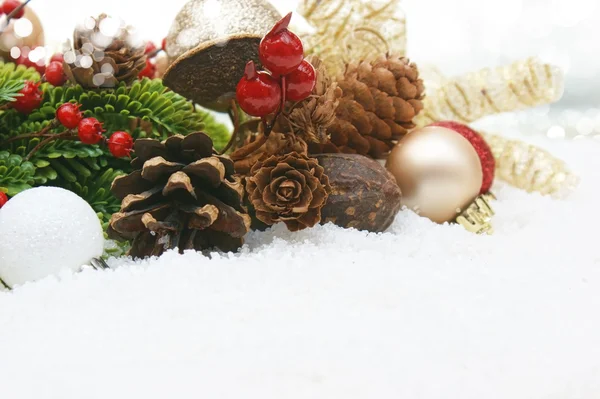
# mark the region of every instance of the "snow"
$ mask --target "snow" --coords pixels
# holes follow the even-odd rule
[[[112,259],[110,271],[83,270],[23,286],[10,293],[0,293],[0,388],[3,398],[117,399],[126,398],[331,398],[516,399],[597,399],[600,395],[600,276],[597,227],[600,222],[597,206],[600,142],[590,141],[541,141],[556,154],[565,158],[582,175],[581,187],[565,201],[528,194],[498,183],[495,188],[495,236],[474,236],[456,226],[438,226],[409,212],[401,212],[388,233],[372,234],[326,226],[294,234],[279,226],[268,232],[252,234],[241,254],[214,254],[211,260],[197,253],[175,254],[135,263],[125,259]]]

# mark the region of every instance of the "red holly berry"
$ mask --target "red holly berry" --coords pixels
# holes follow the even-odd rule
[[[64,61],[64,55],[61,53],[56,53],[50,58],[50,62],[58,62],[63,63]]]
[[[101,141],[102,137],[102,132],[104,132],[102,125],[96,118],[90,117],[81,120],[78,125],[78,136],[81,142],[85,144],[96,144]]]
[[[297,69],[286,77],[285,83],[286,87],[286,99],[293,101],[301,101],[307,98],[312,92],[316,83],[316,71],[310,62],[303,60]]]
[[[35,109],[39,108],[42,102],[42,93],[39,87],[40,83],[35,83],[31,81],[26,81],[24,86],[19,93],[23,95],[15,98],[17,99],[12,103],[13,107],[19,112],[25,114],[29,114],[35,110]]]
[[[287,29],[293,13],[289,13],[273,27],[271,31],[261,40],[259,48],[259,57],[263,66],[274,74],[279,75],[286,75],[294,71],[299,66],[303,59],[303,44],[299,37]]]
[[[244,76],[237,85],[236,94],[237,101],[242,109],[248,114],[253,116],[262,117],[275,112],[280,105],[282,93],[279,83],[269,74],[265,72],[257,72],[256,67],[253,61],[249,61],[246,66]]]
[[[68,129],[72,129],[77,128],[82,120],[83,116],[79,109],[80,105],[71,103],[63,103],[58,109],[56,113],[57,118],[62,125]]]
[[[485,140],[479,133],[467,126],[458,122],[450,121],[442,121],[432,124],[432,126],[439,126],[451,129],[460,134],[467,139],[474,148],[480,159],[483,173],[482,186],[479,194],[484,194],[489,191],[493,183],[495,175],[495,159],[490,147]]]
[[[5,0],[2,5],[0,9],[1,9],[2,13],[8,15],[22,4],[20,1],[16,0]],[[11,18],[16,19],[22,18],[25,12],[25,7],[24,7],[17,13]]]
[[[64,73],[63,64],[62,62],[54,61],[50,63],[46,69],[45,77],[47,82],[48,82],[54,86],[61,86],[66,82],[66,77]]]
[[[112,155],[118,158],[125,157],[129,156],[133,148],[133,144],[134,142],[132,137],[128,132],[118,131],[113,134],[108,141],[108,147]]]
[[[0,208],[1,208],[8,202],[8,198],[6,194],[5,193],[0,191]]]
[[[155,64],[149,60],[146,61],[146,66],[139,74],[137,79],[141,79],[145,77],[152,79],[155,77],[157,68]]]
[[[37,70],[37,72],[41,74],[42,76],[45,72],[46,68],[40,61],[40,63],[36,63],[30,60],[28,51],[23,51],[20,57],[14,62],[18,65],[23,65],[29,68],[33,68]]]

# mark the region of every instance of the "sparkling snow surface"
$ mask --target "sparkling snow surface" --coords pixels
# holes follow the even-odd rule
[[[210,260],[192,252],[181,256],[170,253],[158,259],[135,263],[125,260],[111,260],[111,271],[68,274],[21,287],[10,293],[0,293],[0,397],[10,399],[254,398],[267,399],[313,398],[530,399],[597,399],[600,395],[600,248],[598,239],[599,211],[600,142],[542,142],[582,175],[581,187],[565,202],[529,194],[498,184],[494,236],[474,236],[456,226],[438,226],[409,212],[402,212],[388,233],[376,235],[326,226],[292,235],[279,225],[272,231],[250,235],[247,247],[238,255],[216,255]]]

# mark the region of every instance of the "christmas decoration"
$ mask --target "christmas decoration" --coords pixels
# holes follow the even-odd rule
[[[263,161],[257,162],[251,169],[250,176],[246,178],[246,189],[249,199],[258,219],[267,225],[271,225],[278,222],[284,222],[290,231],[298,231],[315,225],[321,221],[321,209],[327,201],[328,195],[331,190],[328,179],[318,161],[303,154],[293,152],[282,156],[273,156]]]
[[[108,146],[109,150],[113,156],[117,158],[128,157],[132,151],[134,142],[133,139],[129,133],[120,131],[113,133],[108,141]]]
[[[173,23],[166,41],[166,50],[172,63],[164,76],[165,85],[184,96],[205,107],[222,111],[229,109],[235,94],[236,85],[244,73],[245,66],[250,59],[259,65],[258,49],[262,36],[282,17],[267,0],[219,0],[219,8],[206,4],[211,0],[191,0],[181,10]]]
[[[96,144],[100,142],[103,138],[102,134],[105,130],[103,129],[102,125],[96,118],[90,117],[81,120],[78,125],[78,137],[81,142],[85,144]]]
[[[493,69],[485,69],[452,79],[430,79],[426,80],[428,88],[424,107],[425,111],[417,117],[416,122],[419,126],[425,126],[433,122],[444,120],[453,120],[465,123],[473,122],[486,116],[503,112],[509,112],[555,102],[562,96],[564,85],[564,77],[560,69],[554,66],[542,63],[533,57],[526,60],[516,62],[510,65]]]
[[[489,145],[496,160],[496,173],[497,177],[516,187],[529,192],[536,192],[558,198],[564,198],[574,190],[579,182],[578,177],[569,171],[564,162],[542,149],[519,140],[511,140],[498,135],[484,134],[485,139]]]
[[[393,175],[389,172],[376,161],[363,156],[352,154],[323,154],[316,157],[328,178],[332,189],[328,200],[322,209],[322,223],[330,222],[345,228],[352,228],[374,232],[383,232],[390,226],[401,206],[401,193]]]
[[[315,153],[324,152],[333,152],[356,153],[377,158],[384,158],[393,147],[395,142],[415,126],[412,120],[423,108],[421,101],[424,88],[415,64],[411,64],[407,59],[395,56],[385,55],[370,63],[364,62],[348,64],[343,78],[337,82],[344,93],[336,110],[337,120],[327,129],[331,137],[329,144],[311,146],[310,151]]]
[[[297,69],[293,71],[288,75],[286,76],[285,87],[285,95],[288,101],[301,101],[307,98],[312,92],[316,84],[316,72],[314,66],[308,61],[305,58],[300,64]]]
[[[102,255],[104,240],[101,224],[95,212],[85,200],[70,191],[54,187],[40,187],[25,191],[13,197],[0,211],[0,278],[7,286],[12,287],[54,275],[65,269],[75,271],[87,264],[94,258]]]
[[[446,127],[455,131],[467,139],[475,149],[480,159],[482,168],[483,176],[482,186],[480,192],[482,194],[489,192],[494,180],[495,172],[495,159],[491,149],[484,139],[479,133],[465,125],[457,122],[447,121],[440,122],[437,122],[429,126],[437,126]]]
[[[304,51],[302,42],[299,37],[289,30],[288,27],[293,13],[288,13],[285,17],[275,24],[273,27],[262,39],[259,46],[259,58],[263,66],[276,76],[288,75],[297,70],[304,58]]]
[[[322,58],[328,69],[335,77],[343,74],[347,63],[361,61],[369,61],[391,51],[403,57],[406,46],[406,32],[404,15],[399,5],[400,0],[330,0],[326,1],[316,0],[301,0],[299,11],[313,28],[312,32],[303,36],[306,50],[309,54],[315,54]]]
[[[0,208],[1,208],[8,202],[8,198],[6,194],[5,193],[0,191]]]
[[[432,126],[417,130],[404,137],[392,151],[387,161],[386,167],[395,177],[403,196],[403,205],[419,214],[439,223],[452,221],[473,202],[480,192],[483,174],[480,161],[476,151],[466,138],[453,130],[443,127]]]
[[[79,84],[85,88],[105,88],[115,87],[121,82],[129,84],[135,80],[146,65],[145,44],[136,41],[132,34],[133,28],[129,27],[118,29],[114,36],[108,36],[101,29],[103,21],[111,19],[105,14],[101,14],[95,21],[95,27],[79,26],[74,32],[72,53],[81,57],[73,57],[65,62],[65,72],[71,82]],[[102,57],[97,56],[102,53]]]
[[[0,8],[1,12],[6,15],[12,15],[11,19],[18,19],[22,18],[25,14],[25,8],[21,6],[24,5],[18,0],[4,0]]]
[[[157,256],[170,249],[177,249],[181,252],[187,249],[201,250],[215,248],[225,251],[235,251],[242,245],[244,235],[249,231],[250,219],[242,206],[243,188],[239,179],[234,176],[233,162],[226,158],[218,156],[214,152],[212,140],[205,133],[193,133],[186,136],[175,135],[162,142],[151,139],[138,139],[135,143],[136,158],[132,161],[133,173],[113,180],[112,193],[122,201],[120,211],[112,216],[108,232],[110,238],[133,241],[130,256],[137,257]]]
[[[41,84],[30,81],[26,81],[23,88],[19,92],[20,96],[16,97],[15,101],[12,103],[12,107],[22,114],[31,114],[35,110],[39,108],[42,102],[42,93],[39,86]]]
[[[62,125],[68,129],[73,129],[77,128],[81,121],[83,117],[79,107],[82,105],[70,103],[65,103],[57,109],[56,115],[58,120]]]

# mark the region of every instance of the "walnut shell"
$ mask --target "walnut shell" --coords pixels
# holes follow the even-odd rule
[[[332,191],[327,202],[321,211],[322,215],[321,223],[331,222],[341,227],[376,232],[382,232],[390,226],[401,207],[401,192],[394,177],[381,165],[376,161],[361,155],[351,154],[322,154],[316,156],[329,179]]]

